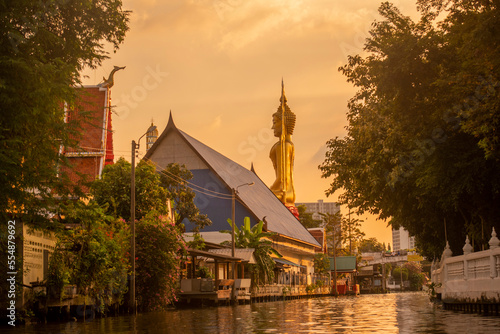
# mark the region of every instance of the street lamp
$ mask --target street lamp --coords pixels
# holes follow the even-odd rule
[[[147,133],[146,131],[139,139],[137,143],[132,139],[131,156],[131,233],[132,231],[131,241],[132,273],[130,287],[130,304],[134,312],[136,311],[135,282],[135,268],[136,270],[135,261],[135,164],[136,150],[138,150],[140,146],[140,141]]]
[[[250,182],[252,183],[245,183],[231,189],[232,193],[232,212],[231,216],[232,222],[232,254],[231,252],[233,259],[235,256],[235,197],[239,187],[246,186],[253,186],[255,182]],[[235,264],[233,260],[232,262],[232,274],[233,282],[235,279]],[[231,294],[231,298],[233,302],[235,298],[234,290],[234,281]]]

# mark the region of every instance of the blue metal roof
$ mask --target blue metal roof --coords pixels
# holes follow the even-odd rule
[[[229,189],[235,189],[240,185],[253,182],[254,186],[242,186],[238,188],[237,196],[243,203],[254,215],[258,220],[263,220],[267,225],[267,230],[271,231],[318,246],[320,246],[316,240],[264,183],[256,174],[233,161],[197,140],[180,130],[178,130],[181,134],[195,150],[200,156],[223,181]]]
[[[265,228],[280,235],[316,246],[320,246],[316,240],[264,183],[256,174],[233,161],[175,127],[171,114],[169,121],[164,131],[152,147],[146,153],[145,158],[149,158],[156,149],[161,149],[161,143],[169,131],[175,131],[180,134],[199,157],[205,162],[209,169],[191,170],[194,176],[192,182],[205,188],[208,180],[222,189],[218,190],[222,193],[231,194],[231,189],[237,189],[236,218],[237,225],[241,225],[243,221],[241,215],[250,213],[252,226],[259,220],[264,221]],[[203,204],[203,198],[197,189],[193,189],[197,194],[195,202],[202,213],[206,213],[213,222],[212,226],[202,230],[229,229],[226,219],[230,217],[231,200],[213,198]],[[254,182],[254,186],[241,185]]]

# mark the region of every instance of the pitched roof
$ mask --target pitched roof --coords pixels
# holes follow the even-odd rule
[[[247,248],[243,249],[239,248],[235,248],[235,257],[240,258],[243,262],[247,262],[251,264],[255,264],[256,262],[254,256],[253,257],[254,249],[252,248]],[[208,252],[220,255],[232,256],[231,255],[232,250],[227,248],[225,249],[212,249],[208,250]]]
[[[283,236],[316,246],[320,246],[316,240],[288,209],[274,194],[255,173],[247,169],[216,151],[180,130],[176,127],[170,113],[170,119],[164,131],[152,147],[146,154],[144,158],[148,159],[170,131],[177,131],[186,142],[221,180],[228,189],[233,189],[237,190],[236,195],[247,208],[258,220],[262,220],[265,224],[265,228],[269,231],[275,232]],[[241,186],[241,185],[254,182],[254,186]]]

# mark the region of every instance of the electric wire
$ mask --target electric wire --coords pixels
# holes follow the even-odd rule
[[[218,197],[220,198],[227,199],[231,199],[232,197],[233,196],[227,194],[208,189],[188,181],[178,176],[167,171],[160,166],[155,162],[147,158],[142,158],[145,160],[152,163],[155,167],[157,171],[168,177],[173,180],[179,183],[185,183],[189,185],[193,190],[199,190],[199,191],[204,193],[208,192],[214,195],[214,197],[220,196]]]

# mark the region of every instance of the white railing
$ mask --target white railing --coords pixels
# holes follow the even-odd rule
[[[463,250],[465,254],[453,257],[448,242],[442,256],[440,263],[434,263],[431,272],[431,277],[437,293],[441,293],[442,301],[449,302],[456,302],[465,301],[469,302],[482,301],[489,301],[491,302],[500,300],[500,241],[496,236],[494,228],[489,243],[490,249],[474,253],[467,236]]]

